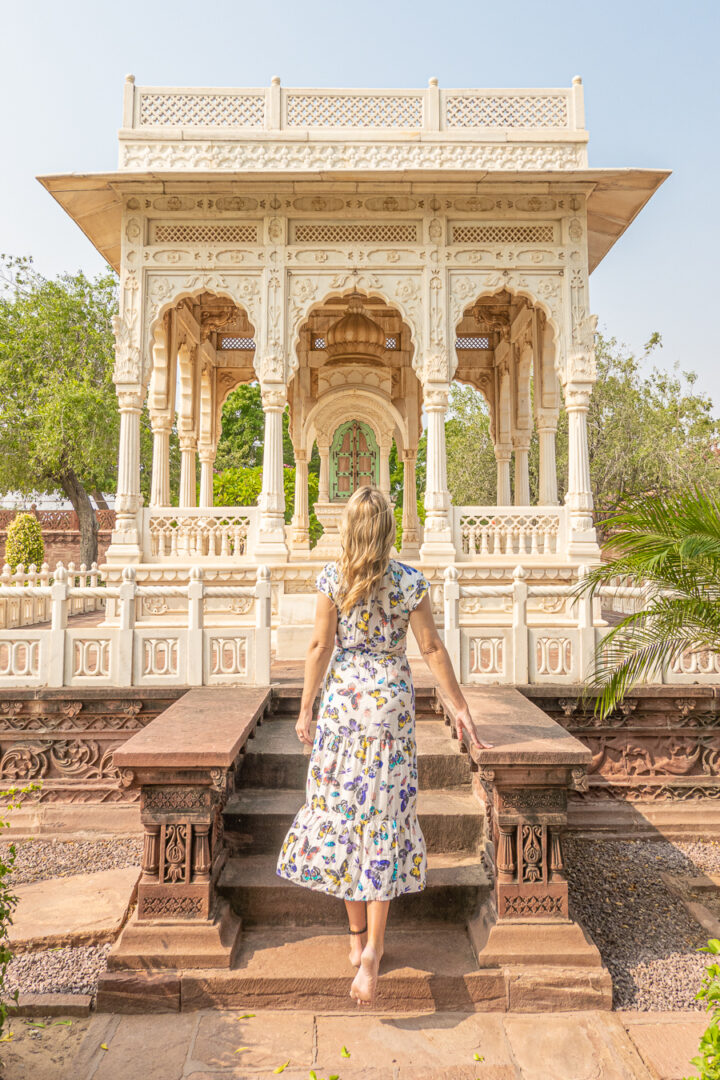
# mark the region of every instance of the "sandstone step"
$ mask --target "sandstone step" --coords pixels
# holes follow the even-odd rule
[[[276,853],[237,856],[228,860],[222,872],[219,884],[220,892],[226,896],[245,926],[265,925],[306,926],[321,923],[325,926],[346,926],[345,906],[334,896],[294,884],[276,875]],[[428,856],[427,887],[422,892],[398,897],[391,904],[389,925],[398,922],[404,925],[415,922],[423,925],[430,921],[463,924],[489,895],[490,885],[479,856],[433,853]]]
[[[299,788],[304,786],[307,774],[310,749],[302,745],[295,734],[295,720],[278,718],[257,728],[255,736],[248,744],[243,760],[241,781],[244,787]],[[470,784],[471,774],[469,755],[460,752],[457,741],[452,738],[446,724],[436,719],[417,726],[416,733],[418,752],[419,785],[421,789],[462,787]]]
[[[237,962],[231,971],[184,971],[182,977],[181,1006],[184,1011],[215,1007],[314,1009],[327,1012],[357,1010],[348,995],[354,972],[348,961],[348,935],[317,926],[298,929],[265,928],[245,930]],[[387,1012],[505,1009],[505,980],[499,969],[479,970],[466,931],[460,926],[436,927],[425,930],[388,930],[374,1011]]]
[[[251,788],[246,787],[238,791],[228,800],[224,812],[224,828],[230,846],[235,852],[245,854],[278,851],[292,822],[293,817],[304,801],[303,788],[285,789]],[[428,852],[464,852],[469,854],[478,850],[483,838],[484,820],[483,806],[473,793],[460,790],[438,790],[432,789],[418,792],[418,814]]]

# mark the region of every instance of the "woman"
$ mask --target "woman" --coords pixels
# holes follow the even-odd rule
[[[371,1004],[375,995],[390,899],[426,888],[426,845],[417,817],[417,771],[413,682],[405,650],[407,628],[410,623],[425,661],[452,704],[458,735],[481,747],[470,713],[434,624],[426,580],[420,572],[389,557],[395,537],[395,520],[389,501],[379,490],[365,486],[356,490],[345,507],[340,528],[342,554],[338,562],[326,564],[319,576],[315,626],[306,661],[304,685],[296,732],[301,741],[312,746],[304,806],[297,812],[278,857],[277,874],[291,881],[344,899],[351,938],[350,962],[358,969],[349,994],[360,1004]],[[314,739],[310,735],[314,699],[327,668]]]

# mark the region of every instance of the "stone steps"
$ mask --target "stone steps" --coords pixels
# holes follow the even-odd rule
[[[186,971],[182,973],[181,1006],[184,1011],[215,1007],[313,1009],[327,1012],[357,1010],[348,993],[356,970],[348,963],[348,935],[330,931],[324,926],[305,926],[301,928],[252,928],[244,931],[238,956],[231,971]],[[424,930],[388,929],[378,991],[374,1011],[393,1012],[505,1009],[506,989],[503,974],[497,969],[479,970],[467,932],[463,926],[451,925]]]
[[[278,717],[262,724],[248,744],[242,763],[241,782],[243,787],[285,789],[304,787],[308,768],[310,748],[301,744],[295,733],[295,720]],[[459,750],[457,740],[452,739],[445,723],[434,718],[417,725],[419,789],[457,788],[470,785],[471,780],[470,757]]]
[[[279,851],[295,814],[303,803],[305,794],[302,788],[283,789],[253,788],[242,787],[228,800],[223,814],[225,834],[229,844],[235,853],[254,854]],[[428,852],[471,853],[479,851],[483,839],[484,815],[482,804],[472,792],[458,789],[418,791],[418,814]]]
[[[234,910],[242,919],[244,926],[272,925],[307,926],[320,923],[324,926],[346,926],[345,908],[334,896],[289,882],[276,874],[277,854],[273,853],[236,856],[228,860],[221,874],[218,890],[228,898]],[[427,888],[421,892],[398,897],[391,904],[389,924],[428,926],[428,922],[465,924],[489,895],[490,885],[480,857],[473,855],[441,853],[428,855]]]

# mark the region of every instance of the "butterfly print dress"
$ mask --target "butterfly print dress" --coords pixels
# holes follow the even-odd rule
[[[409,616],[428,591],[428,583],[421,572],[392,559],[374,599],[344,615],[338,610],[336,644],[324,682],[306,785],[306,801],[295,816],[277,860],[277,874],[288,880],[347,900],[386,900],[425,889],[427,862],[425,841],[417,817],[417,759],[415,737],[415,695],[405,648]],[[339,580],[336,564],[328,563],[318,577],[317,588],[336,602]]]

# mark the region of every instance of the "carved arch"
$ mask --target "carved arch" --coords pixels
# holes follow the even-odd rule
[[[300,447],[309,456],[320,433],[330,437],[338,426],[354,415],[371,427],[379,445],[386,443],[388,439],[395,438],[401,453],[408,444],[408,435],[406,422],[394,405],[379,393],[371,389],[353,386],[336,388],[323,395],[310,410],[303,425],[300,440]]]

